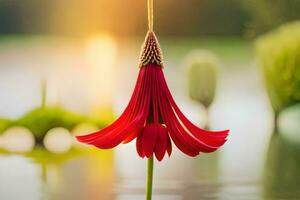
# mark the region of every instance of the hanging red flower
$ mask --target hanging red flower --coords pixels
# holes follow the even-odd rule
[[[176,104],[167,85],[163,72],[162,55],[160,47],[156,37],[153,31],[149,31],[145,39],[140,59],[140,69],[135,88],[133,94],[129,103],[122,115],[113,123],[109,126],[101,130],[91,134],[77,137],[80,142],[93,145],[101,149],[110,149],[122,143],[127,143],[136,138],[136,148],[140,157],[150,157],[154,154],[159,161],[162,160],[166,152],[171,156],[172,148],[171,140],[184,153],[192,157],[196,156],[201,152],[208,153],[216,150],[225,143],[229,130],[219,131],[207,131],[197,127],[185,117]]]

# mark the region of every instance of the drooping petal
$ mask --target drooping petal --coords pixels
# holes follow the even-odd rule
[[[166,152],[167,152],[168,150],[170,155],[172,150],[171,146],[171,142],[169,137],[167,131],[166,127],[160,124],[150,123],[152,124],[147,124],[143,130],[137,138],[136,143],[136,148],[138,153],[140,157],[144,158],[146,156],[147,158],[151,157],[154,153],[158,161],[162,160]]]
[[[110,125],[96,132],[90,134],[78,136],[76,136],[77,140],[81,142],[86,143],[106,134],[115,129],[121,126],[125,126],[130,112],[131,112],[134,106],[141,91],[142,85],[143,84],[136,84],[133,93],[129,102],[126,108],[119,118]],[[138,78],[137,83],[140,83],[145,75],[144,71],[140,71]]]
[[[144,68],[143,68],[139,71],[142,71],[145,76],[144,78],[145,80],[142,85],[141,96],[135,103],[136,106],[133,112],[132,111],[133,115],[136,115],[140,113],[143,117],[141,126],[142,125],[143,127],[145,122],[149,114],[151,98],[151,90],[152,86],[151,81],[151,77],[146,73]],[[133,140],[133,139],[137,137],[137,136],[140,132],[140,129],[139,131],[130,133],[125,139],[123,142],[125,144]]]
[[[158,161],[161,161],[163,159],[166,152],[169,146],[170,149],[171,144],[166,127],[162,126],[164,125],[159,125],[158,130],[156,143],[155,148],[155,155]]]
[[[172,153],[172,144],[170,139],[168,135],[167,148],[167,152],[169,156],[170,157]]]
[[[187,132],[187,131],[180,122],[177,117],[173,110],[173,109],[170,104],[166,103],[168,102],[166,96],[164,96],[165,100],[164,99],[166,109],[170,118],[172,119],[171,123],[169,124],[171,129],[173,130],[173,133],[183,140],[187,141],[188,144],[199,152],[206,152],[206,153],[215,151],[218,148],[207,144],[206,144]]]
[[[159,73],[163,71],[162,70],[160,66],[154,65],[150,65],[146,67],[149,68],[155,75],[155,82],[153,82],[154,87],[155,87],[159,88],[156,95],[158,99],[158,103],[160,112],[163,120],[167,127],[168,132],[169,132],[172,139],[177,147],[183,152],[190,156],[195,156],[199,154],[199,151],[190,144],[185,138],[180,135],[182,134],[178,131],[178,127],[174,126],[172,126],[172,122],[174,119],[173,114],[172,116],[172,111],[169,104],[164,97],[162,86],[158,78]],[[169,146],[169,153],[171,153],[171,149]]]
[[[225,143],[228,135],[229,130],[219,131],[210,131],[204,130],[198,127],[188,120],[180,110],[174,100],[169,89],[166,84],[165,78],[161,72],[159,76],[163,86],[167,86],[164,89],[168,99],[176,114],[181,122],[192,135],[196,137],[200,140],[209,145],[219,147]]]
[[[174,110],[178,116],[178,117],[190,132],[200,139],[209,142],[207,143],[212,143],[212,145],[221,145],[225,142],[228,135],[229,130],[217,131],[210,131],[204,130],[200,128],[195,125],[190,121],[185,116],[180,110],[174,100],[170,91],[168,87],[164,87],[165,91],[170,102]],[[159,75],[161,80],[163,84],[161,85],[167,85],[166,81],[162,72]]]
[[[137,138],[136,141],[136,147],[138,154],[141,158],[144,158],[145,156],[142,145],[143,132],[141,132]]]
[[[111,135],[107,135],[103,137],[97,139],[91,143],[90,144],[102,149],[109,149],[114,147],[121,143],[128,134],[134,132],[134,133],[139,132],[142,128],[141,117],[139,118],[137,118],[133,121],[125,128],[119,131],[114,131]]]
[[[166,127],[160,124],[159,121],[160,116],[158,98],[160,87],[157,83],[157,76],[156,71],[152,69],[153,67],[148,66],[144,68],[147,75],[151,80],[151,84],[152,86],[150,91],[151,93],[151,111],[148,117],[148,123],[138,137],[136,142],[136,146],[138,154],[143,158],[144,156],[149,157],[154,154],[160,162],[164,157],[166,150],[170,156],[172,148],[170,139],[168,135]]]
[[[164,121],[166,124],[171,137],[176,146],[184,153],[188,155],[193,157],[198,155],[199,151],[192,138],[189,138],[180,131],[180,127],[177,126],[179,125],[173,122],[177,120],[176,119],[174,113],[171,111],[169,106],[164,98],[163,97],[161,101],[162,109],[161,107],[162,112],[162,116]]]
[[[146,157],[148,158],[153,155],[154,150],[156,142],[157,142],[157,137],[159,133],[159,125],[157,124],[147,124],[144,129],[143,132],[142,145],[143,151]]]
[[[160,98],[159,102],[160,104],[160,111],[162,114],[163,119],[166,124],[169,131],[171,137],[177,147],[182,151],[188,155],[192,156],[196,156],[201,152],[205,152],[207,153],[212,152],[218,149],[226,140],[226,134],[220,135],[216,138],[214,134],[218,133],[213,133],[207,132],[207,133],[203,130],[206,134],[204,138],[202,137],[196,136],[196,133],[191,133],[191,131],[196,131],[190,127],[190,123],[186,128],[184,121],[181,121],[181,119],[187,119],[180,116],[184,114],[182,114],[175,103],[167,86],[162,70],[159,68],[152,68],[156,69],[157,73],[158,81],[158,85],[161,87],[159,96]]]
[[[139,133],[142,129],[146,120],[149,110],[151,94],[152,93],[148,92],[149,88],[151,89],[150,78],[146,75],[145,70],[141,69],[139,75],[135,89],[131,99],[127,107],[122,115],[111,125],[95,133],[83,136],[78,136],[77,139],[82,142],[93,145],[99,148],[103,149],[112,148],[116,146],[122,142],[127,142],[135,138]]]

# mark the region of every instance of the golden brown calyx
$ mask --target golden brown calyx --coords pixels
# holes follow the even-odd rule
[[[146,36],[144,43],[142,47],[139,66],[142,67],[151,64],[156,64],[161,66],[162,68],[163,66],[163,57],[161,49],[156,36],[154,32],[153,31],[149,31]]]

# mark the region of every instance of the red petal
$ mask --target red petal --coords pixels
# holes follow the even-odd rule
[[[154,149],[156,143],[157,137],[159,130],[159,125],[155,124],[147,124],[143,131],[142,145],[143,151],[145,154],[145,156],[149,158],[150,157],[153,155]]]
[[[189,155],[192,156],[199,154],[199,152],[212,152],[216,150],[221,145],[225,142],[225,138],[224,138],[226,134],[220,134],[217,138],[210,133],[206,133],[206,137],[199,137],[195,136],[195,133],[191,133],[191,127],[189,122],[186,127],[186,121],[183,115],[178,108],[174,101],[168,88],[164,77],[163,72],[158,70],[158,74],[157,74],[161,88],[160,94],[161,110],[163,118],[166,123],[169,130],[171,136],[175,144],[180,150]],[[179,120],[183,119],[183,121]]]
[[[130,101],[123,114],[113,123],[109,126],[95,133],[83,136],[78,136],[77,139],[82,142],[93,145],[99,148],[105,149],[114,147],[119,144],[123,141],[127,142],[135,138],[142,128],[146,120],[147,116],[149,112],[150,100],[150,92],[148,92],[149,86],[151,89],[151,83],[149,78],[145,72],[145,70],[141,69],[138,78],[137,83]]]
[[[156,92],[158,92],[157,96],[160,110],[163,120],[165,123],[172,139],[177,147],[183,152],[188,155],[193,157],[199,154],[199,151],[194,147],[183,137],[181,137],[181,134],[179,130],[178,132],[178,127],[171,125],[174,123],[171,121],[175,120],[174,117],[173,111],[163,94],[164,91],[161,89]],[[156,76],[158,76],[163,73],[162,72],[161,68],[157,67],[152,67],[154,68],[152,69],[156,71]],[[168,86],[161,85],[162,82],[157,79],[155,83],[157,87],[162,87],[160,88],[167,87]]]
[[[125,128],[119,131],[115,131],[112,133],[108,135],[103,136],[105,137],[98,138],[90,144],[102,149],[109,149],[114,147],[121,143],[124,139],[128,133],[137,132],[142,129],[143,124],[142,121],[143,121],[142,118],[137,118],[132,122]]]
[[[136,147],[138,154],[141,158],[144,158],[145,156],[142,146],[142,143],[143,133],[140,133],[136,140]]]
[[[145,75],[144,71],[140,71],[137,81],[137,83],[134,90],[131,98],[126,108],[120,117],[110,125],[101,130],[94,133],[88,134],[89,135],[76,136],[77,140],[84,143],[89,143],[87,142],[92,141],[100,136],[105,134],[123,125],[126,125],[126,123],[125,123],[128,119],[130,113],[134,107],[138,97],[141,92],[142,88],[142,84],[137,84],[140,83],[142,81]]]
[[[168,137],[167,140],[168,138],[167,145],[167,152],[170,158],[172,151],[172,145],[169,135]]]
[[[160,125],[159,126],[158,131],[156,144],[155,147],[155,155],[158,161],[161,161],[163,158],[167,149],[169,146],[170,141],[167,130],[164,126]]]
[[[132,133],[137,134],[135,133],[139,133],[142,128],[147,117],[149,112],[150,102],[151,93],[148,91],[151,91],[151,84],[149,77],[145,76],[146,82],[143,86],[142,97],[137,104],[137,105],[132,113],[129,114],[132,116],[136,116],[134,115],[138,114],[135,119],[131,122],[127,123],[127,127],[120,127],[123,129],[117,128],[115,132],[113,132],[103,137],[95,139],[92,144],[100,148],[112,148],[130,137]]]
[[[165,89],[168,99],[170,102],[178,117],[187,129],[196,137],[200,140],[210,145],[218,147],[222,145],[226,142],[226,138],[228,135],[229,130],[219,131],[207,131],[202,129],[198,127],[188,120],[180,110],[174,100],[168,87],[165,87]],[[160,75],[160,80],[164,83],[161,85],[166,85],[166,82],[164,77],[162,73]]]

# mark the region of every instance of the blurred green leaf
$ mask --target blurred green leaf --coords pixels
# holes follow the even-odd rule
[[[8,128],[12,123],[12,121],[8,119],[0,118],[0,134],[2,134],[4,130]]]
[[[256,51],[258,59],[263,69],[266,86],[272,105],[276,113],[289,106],[300,102],[300,21],[295,22],[284,25],[277,29],[259,38],[256,43]]]
[[[90,121],[87,117],[76,114],[62,109],[63,108],[55,107],[46,107],[44,108],[37,108],[26,114],[21,118],[12,123],[15,126],[23,126],[31,130],[35,137],[38,142],[42,140],[47,132],[51,129],[54,128],[59,127],[63,127],[71,131],[76,125],[82,122]]]

